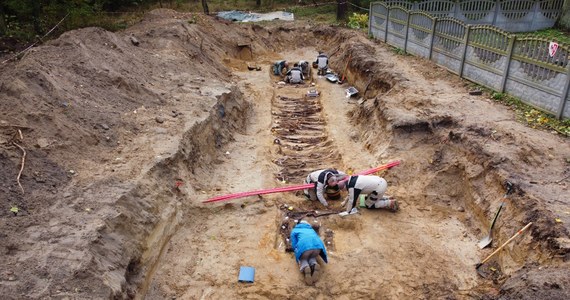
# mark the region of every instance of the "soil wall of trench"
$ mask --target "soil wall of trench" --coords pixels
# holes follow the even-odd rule
[[[557,226],[555,221],[560,215],[559,207],[548,205],[557,193],[565,193],[566,189],[546,180],[539,182],[530,169],[539,168],[548,172],[564,174],[565,170],[547,162],[553,158],[544,159],[548,150],[535,148],[535,140],[513,133],[511,128],[495,124],[492,129],[465,117],[461,108],[438,107],[429,95],[417,99],[401,95],[418,89],[419,82],[411,82],[387,60],[378,59],[387,55],[378,53],[378,48],[373,47],[374,42],[365,42],[349,33],[341,34],[324,29],[318,32],[325,37],[323,47],[332,54],[341,53],[342,57],[332,60],[331,65],[335,70],[344,70],[350,84],[360,91],[358,104],[348,113],[358,129],[357,140],[365,144],[372,153],[380,153],[378,158],[401,157],[404,168],[431,175],[430,180],[418,184],[414,177],[414,172],[395,172],[390,175],[391,183],[404,186],[411,191],[402,193],[418,205],[427,204],[442,208],[444,213],[451,214],[465,211],[469,217],[458,218],[478,236],[484,236],[500,202],[504,200],[508,208],[508,221],[493,232],[495,240],[506,241],[525,224],[533,222],[531,229],[532,242],[505,248],[491,266],[501,271],[490,276],[500,288],[497,298],[504,299],[566,298],[564,287],[568,287],[567,271],[570,254],[568,230],[563,226]],[[466,92],[469,83],[432,64],[433,74],[425,76],[435,81],[444,78],[454,83],[458,90]],[[424,156],[408,156],[405,151],[424,147]],[[411,64],[431,64],[418,58],[409,58]],[[512,184],[512,195],[506,196],[507,184]],[[537,187],[538,183],[547,184],[546,191]]]
[[[276,51],[290,46],[293,39],[301,46],[314,46],[330,54],[332,68],[345,71],[349,82],[363,92],[364,101],[349,112],[360,131],[357,138],[373,153],[379,153],[379,159],[396,156],[402,159],[404,168],[434,173],[431,181],[411,185],[413,172],[394,173],[392,182],[416,192],[399,191],[417,202],[440,203],[443,214],[465,209],[470,215],[464,221],[474,232],[479,231],[494,212],[495,205],[504,193],[503,183],[508,180],[514,184],[517,201],[511,204],[515,212],[514,219],[522,223],[535,222],[532,232],[533,242],[504,252],[501,268],[514,274],[511,278],[521,277],[528,272],[539,272],[550,278],[549,285],[540,289],[554,292],[566,283],[559,282],[560,274],[568,273],[555,267],[538,270],[536,265],[520,266],[528,260],[527,253],[547,264],[556,256],[568,257],[568,248],[559,241],[569,236],[567,232],[552,224],[554,215],[541,207],[540,202],[504,153],[490,151],[484,147],[494,133],[476,124],[466,124],[458,116],[435,109],[427,110],[422,104],[395,97],[389,101],[387,95],[397,95],[399,90],[413,88],[412,84],[399,72],[391,70],[388,62],[378,60],[373,42],[353,32],[325,26],[308,27],[286,26],[233,25],[223,21],[203,20],[196,26],[188,24],[189,17],[164,10],[151,13],[145,21],[125,32],[120,41],[114,40],[120,50],[129,35],[147,36],[153,50],[171,47],[171,42],[157,38],[162,32],[172,40],[186,43],[184,60],[197,64],[207,80],[230,72],[219,64],[224,58],[243,59],[247,54],[234,44],[245,39],[257,53]],[[62,276],[32,293],[28,297],[69,296],[81,298],[121,298],[144,297],[164,247],[182,220],[191,216],[187,211],[196,207],[190,200],[207,181],[208,170],[215,167],[222,146],[232,140],[232,134],[245,127],[250,105],[235,86],[215,94],[216,100],[202,109],[207,110],[200,121],[183,132],[175,152],[153,164],[134,181],[118,184],[104,180],[90,184],[83,192],[62,189],[53,193],[64,197],[94,198],[105,195],[109,198],[101,208],[102,219],[94,221],[96,226],[82,237],[86,251],[73,252],[74,264],[62,265]],[[161,91],[135,87],[136,78],[116,77],[118,86],[126,80],[127,98],[138,95],[140,91],[152,96],[160,95]],[[405,157],[405,147],[426,147],[425,158]],[[507,299],[519,286],[520,281],[510,280],[504,286],[504,294]],[[63,185],[68,181],[63,163],[51,169],[62,178],[59,183]],[[497,234],[503,241],[516,227],[508,223]],[[7,254],[26,250],[14,245],[5,245]],[[11,295],[20,293],[23,289],[2,287]],[[8,89],[11,100],[20,96],[12,89]],[[16,166],[14,154],[5,165]],[[81,139],[97,139],[88,131]],[[41,277],[45,270],[35,270],[34,276]],[[388,141],[384,147],[380,150],[378,140]],[[79,62],[68,71],[81,69]],[[499,132],[504,139],[510,138],[506,132]],[[39,94],[46,89],[38,85]],[[219,36],[213,40],[207,36]]]
[[[193,184],[203,182],[209,169],[215,164],[220,153],[220,147],[232,140],[232,134],[244,127],[248,116],[248,103],[237,89],[230,92],[220,95],[216,104],[212,107],[208,117],[203,121],[193,127],[183,135],[178,152],[153,166],[143,179],[131,190],[120,197],[115,205],[119,214],[105,222],[105,226],[99,230],[100,237],[94,241],[91,248],[94,256],[97,257],[97,268],[111,289],[111,296],[120,298],[125,296],[144,295],[148,284],[163,249],[183,218],[191,217],[183,213],[184,207],[189,206],[188,199],[195,191]]]
[[[228,31],[232,24],[206,17],[192,19],[192,14],[181,14],[168,10],[157,10],[150,13],[138,24],[121,33],[111,33],[99,28],[89,28],[72,31],[31,51],[18,61],[2,66],[0,82],[0,155],[2,186],[2,206],[19,206],[18,215],[2,209],[2,266],[0,292],[12,299],[53,297],[94,298],[133,298],[138,291],[142,295],[163,247],[180,221],[189,198],[208,177],[208,172],[216,163],[220,147],[232,140],[232,135],[244,128],[250,105],[231,81],[229,70],[222,63],[223,58],[241,55],[236,43],[239,37],[246,37],[254,31],[250,26]],[[22,157],[16,143],[27,149],[26,165],[21,180],[25,193],[21,192],[15,180]]]
[[[551,224],[556,215],[542,206],[542,201],[527,184],[523,174],[517,169],[521,166],[511,163],[509,150],[486,147],[490,139],[494,142],[493,132],[479,125],[466,122],[456,115],[439,108],[422,110],[425,106],[415,100],[409,103],[395,95],[392,100],[387,100],[389,94],[397,95],[399,91],[413,88],[413,84],[400,72],[393,70],[387,62],[379,60],[373,43],[351,32],[328,27],[306,28],[279,26],[263,28],[253,25],[252,29],[259,35],[258,39],[276,47],[284,46],[290,37],[295,36],[306,46],[311,45],[331,54],[331,67],[336,70],[344,70],[350,84],[362,92],[363,101],[348,113],[353,117],[355,126],[361,130],[357,138],[373,153],[379,153],[378,158],[400,157],[405,168],[433,174],[430,180],[419,184],[406,185],[405,182],[414,182],[413,172],[394,172],[391,179],[392,183],[414,191],[400,193],[419,204],[435,205],[440,214],[454,214],[467,211],[466,216],[459,217],[467,227],[479,236],[483,236],[490,217],[495,213],[498,201],[504,196],[507,182],[513,184],[513,197],[516,201],[509,202],[510,217],[514,222],[505,223],[494,235],[497,240],[507,240],[518,228],[518,224],[534,223],[531,233],[532,241],[502,252],[498,261],[492,265],[502,271],[490,276],[502,287],[497,297],[507,299],[518,293],[529,272],[539,273],[532,280],[543,284],[536,283],[527,288],[531,298],[537,295],[549,295],[555,297],[565,294],[558,288],[569,284],[559,276],[566,273],[564,264],[558,264],[568,258],[567,233],[565,229]],[[146,271],[136,271],[139,297],[146,292],[146,282],[151,281],[152,269],[147,262],[141,264],[146,266]],[[407,157],[405,153],[409,147],[425,147],[424,157]],[[542,266],[525,263],[532,260],[541,262]],[[241,51],[234,58],[247,59]],[[164,245],[164,240],[158,239],[156,245]],[[159,256],[155,255],[150,261],[156,262]],[[516,139],[505,133],[502,137]],[[482,281],[481,290],[487,284]],[[185,167],[195,165],[187,162]]]

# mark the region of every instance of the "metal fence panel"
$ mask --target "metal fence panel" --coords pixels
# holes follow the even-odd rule
[[[506,69],[509,59],[507,55],[507,48],[509,44],[509,34],[494,27],[482,25],[472,27],[469,36],[463,76],[472,81],[491,88],[495,90],[502,90],[502,78]]]
[[[406,0],[388,0],[381,2],[390,7],[395,6],[399,6],[411,11],[424,11],[437,18],[448,17],[453,17],[469,25],[486,24],[493,25],[510,32],[525,32],[538,30],[553,27],[557,19],[561,15],[564,0],[430,0],[419,2],[413,2]]]
[[[386,43],[386,27],[388,16],[388,7],[383,3],[371,3],[370,8],[370,20],[369,33],[375,38],[380,39]]]
[[[555,54],[551,56],[549,52],[550,41],[538,38],[530,37],[517,39],[515,42],[509,74],[507,78],[506,92],[520,98],[525,102],[536,107],[547,111],[556,113],[561,106],[561,100],[568,97],[562,94],[569,80],[568,75],[569,47],[562,45],[559,46]],[[564,116],[569,117],[568,109],[566,106]]]
[[[389,9],[388,30],[387,42],[392,45],[399,48],[405,48],[405,43],[406,33],[407,27],[408,11],[402,7],[393,7]]]
[[[426,12],[435,17],[442,18],[449,17],[453,17],[453,15],[456,10],[456,5],[455,1],[443,0],[438,1],[425,1],[420,3],[416,3],[413,10],[418,10]]]
[[[387,1],[383,1],[383,3],[390,7],[393,7],[398,6],[403,8],[407,10],[410,10],[414,8],[414,3],[411,2],[406,0],[389,0]]]
[[[462,51],[465,46],[464,41],[466,30],[466,25],[462,22],[458,20],[450,18],[438,19],[435,30],[432,58],[435,62],[455,73],[460,74],[462,56],[461,55]]]
[[[537,4],[535,0],[509,0],[505,1],[502,1],[499,7],[499,12],[493,25],[504,29],[511,32],[519,32],[532,31],[534,27],[534,20],[537,16]],[[546,26],[550,28],[553,24]]]
[[[433,35],[432,32],[434,23],[436,19],[428,14],[421,12],[410,12],[410,17],[408,37],[408,44],[406,48],[407,52],[421,57],[428,58],[430,54],[430,48]]]
[[[565,0],[543,0],[541,1],[537,1],[534,8],[534,16],[528,30],[522,30],[525,31],[533,31],[553,27],[557,20],[560,16],[562,12],[562,8]]]
[[[493,22],[496,11],[496,0],[486,0],[482,1],[474,0],[470,0],[466,1],[461,1],[459,4],[459,9],[454,17],[461,20],[467,24],[492,24]]]
[[[422,12],[411,12],[403,7],[389,7],[383,3],[375,2],[369,7],[372,14],[370,33],[375,37],[415,55],[425,57],[455,73],[472,81],[500,92],[506,92],[539,109],[556,114],[558,118],[570,118],[570,46],[556,44],[544,39],[531,37],[525,38],[517,38],[493,26],[485,25],[472,26],[454,18],[438,18]],[[432,9],[437,9],[443,14],[448,9],[471,11],[470,18],[488,18],[483,11],[476,12],[468,5],[474,5],[472,1],[425,1],[416,5],[428,5]],[[536,6],[534,1],[522,0],[517,4],[510,0],[504,0],[500,3],[511,12],[509,18],[526,18],[528,14],[518,11],[531,3]],[[557,6],[558,0],[539,1],[544,11]],[[453,3],[460,2],[464,4],[462,9]],[[504,9],[494,5],[495,10]],[[486,1],[490,8],[491,1]],[[403,1],[392,1],[402,3]]]

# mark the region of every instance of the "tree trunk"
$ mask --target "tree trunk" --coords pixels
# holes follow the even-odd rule
[[[209,10],[207,2],[207,0],[202,0],[202,4],[204,11],[205,14],[208,15],[209,15]]]
[[[256,6],[259,7],[261,6],[261,0],[256,0]]]
[[[3,4],[0,3],[0,36],[4,36],[6,33],[7,29],[6,25],[4,8]]]

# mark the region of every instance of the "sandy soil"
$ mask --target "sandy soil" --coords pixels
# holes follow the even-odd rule
[[[512,111],[484,96],[470,96],[470,84],[425,60],[395,54],[386,45],[368,40],[363,33],[308,23],[233,24],[212,18],[156,9],[139,24],[117,34],[94,28],[72,31],[27,53],[21,60],[0,66],[0,170],[1,185],[0,292],[9,299],[33,298],[242,299],[379,299],[526,299],[570,297],[568,176],[570,172],[570,142],[554,133],[534,130],[516,122]],[[400,212],[361,210],[360,214],[343,217],[333,214],[313,218],[330,253],[322,279],[310,287],[303,280],[285,239],[292,220],[307,211],[332,212],[342,210],[337,200],[327,209],[305,200],[299,192],[263,195],[212,204],[201,203],[211,197],[228,193],[299,184],[309,171],[331,166],[353,173],[399,159],[401,165],[379,174],[389,181],[388,193],[401,202]],[[333,84],[315,74],[301,86],[282,85],[269,71],[273,60],[313,60],[319,49],[330,53],[332,70],[347,73],[347,83]],[[515,186],[495,226],[493,246],[480,250],[476,243],[485,235],[504,194],[506,180]],[[534,225],[480,268],[488,276],[480,277],[474,267],[528,222]],[[255,283],[236,282],[240,265],[256,267]],[[362,92],[358,97],[345,98],[345,89],[352,85]],[[20,188],[17,181],[24,149],[26,153]],[[321,92],[318,98],[304,97],[311,88]],[[248,70],[247,66],[260,66],[262,71]],[[131,43],[134,35],[141,44]]]

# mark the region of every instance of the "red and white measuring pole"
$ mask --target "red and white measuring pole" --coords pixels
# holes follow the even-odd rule
[[[313,184],[302,184],[304,185],[299,185],[267,189],[236,193],[218,196],[206,200],[202,203],[210,203],[229,200],[251,196],[258,195],[283,192],[293,191],[306,189],[311,188],[315,185]],[[394,161],[387,164],[360,172],[354,175],[367,175],[375,173],[379,171],[391,168],[400,164],[400,161]]]

